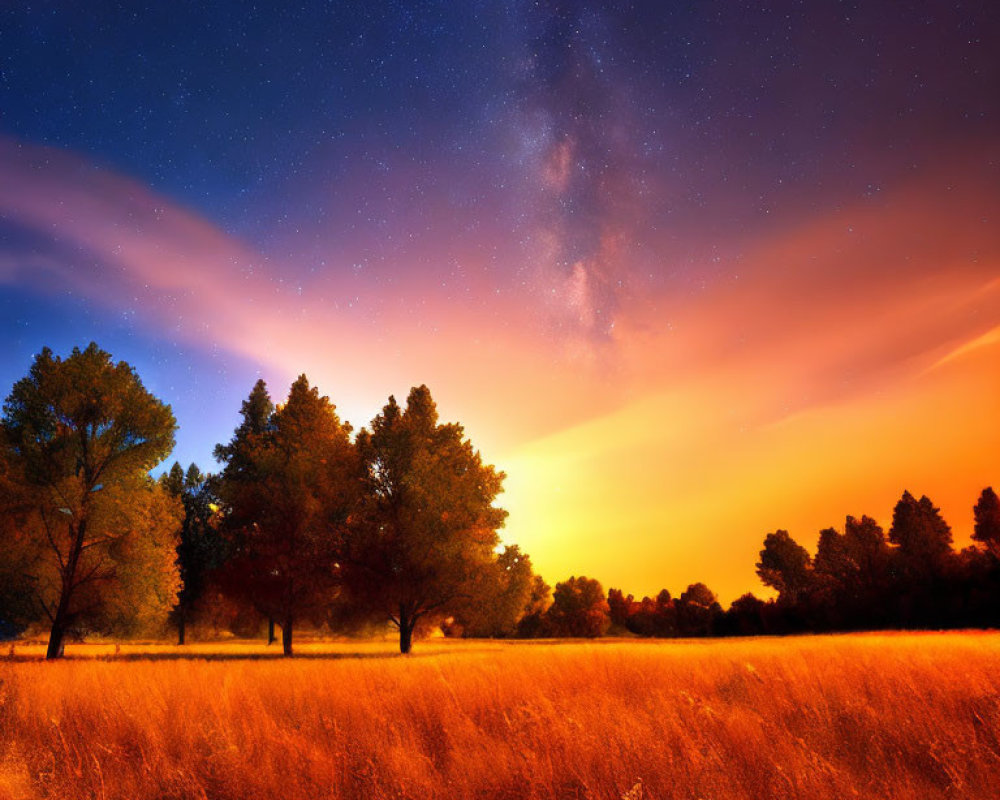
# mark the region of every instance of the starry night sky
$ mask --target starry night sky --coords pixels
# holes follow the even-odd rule
[[[211,448],[231,434],[241,400],[261,375],[279,399],[303,370],[359,428],[390,395],[427,382],[445,419],[460,419],[486,457],[508,470],[508,540],[522,542],[550,582],[582,571],[640,594],[704,579],[727,599],[755,585],[751,566],[766,531],[785,526],[805,544],[848,512],[882,519],[903,488],[932,495],[962,538],[978,488],[1000,481],[1000,370],[1000,7],[990,2],[563,3],[513,2],[306,3],[7,3],[0,14],[0,385],[10,387],[44,344],[62,353],[92,340],[134,366],[150,390],[171,404],[180,425],[176,458],[212,469]]]

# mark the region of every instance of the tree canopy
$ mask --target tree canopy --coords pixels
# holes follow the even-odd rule
[[[93,343],[62,360],[46,348],[36,358],[27,376],[15,384],[3,407],[2,444],[11,484],[21,498],[21,534],[26,546],[36,551],[34,580],[35,600],[51,623],[47,657],[59,657],[66,632],[90,625],[122,625],[128,617],[136,618],[173,603],[178,581],[173,556],[179,506],[148,478],[148,471],[171,452],[176,424],[170,408],[147,391],[133,369],[125,362],[116,363]]]
[[[492,504],[502,489],[503,473],[484,463],[459,424],[439,424],[436,406],[426,385],[413,388],[402,410],[392,396],[368,429],[360,430],[356,442],[362,469],[364,491],[350,529],[347,572],[354,600],[391,621],[399,630],[401,652],[410,652],[413,632],[418,622],[444,618],[462,610],[463,605],[476,595],[478,574],[490,568],[506,512]]]
[[[218,483],[218,492],[226,507],[225,525],[232,537],[233,554],[227,566],[228,586],[243,594],[265,614],[281,623],[284,653],[291,656],[295,620],[324,618],[338,594],[341,553],[348,518],[356,505],[360,483],[355,452],[349,439],[350,426],[340,421],[333,404],[301,375],[292,386],[286,404],[274,410],[263,383],[259,381],[243,406],[243,420],[229,445],[216,448],[225,464]]]

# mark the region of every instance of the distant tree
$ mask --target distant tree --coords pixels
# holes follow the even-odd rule
[[[226,463],[218,482],[218,493],[225,506],[224,526],[232,538],[233,553],[226,566],[227,587],[244,594],[258,609],[281,624],[283,651],[289,657],[293,652],[293,631],[296,621],[325,618],[330,604],[336,601],[340,588],[338,572],[346,523],[357,498],[358,480],[355,452],[349,440],[350,427],[340,421],[333,405],[302,375],[292,385],[287,403],[266,418],[259,411],[269,407],[265,388],[259,382],[243,407],[244,419],[230,444],[216,449]]]
[[[161,477],[160,482],[164,489],[182,502],[183,518],[176,552],[181,581],[181,589],[171,616],[177,630],[179,646],[185,644],[187,624],[203,596],[213,572],[221,567],[228,553],[228,544],[212,520],[217,499],[211,490],[209,477],[201,473],[197,465],[192,463],[186,471],[176,461],[169,471]]]
[[[631,632],[641,636],[648,636],[669,637],[676,636],[678,632],[678,621],[677,606],[670,593],[666,588],[659,592],[655,598],[645,597],[638,603],[631,603],[625,627]]]
[[[216,445],[214,452],[215,459],[224,464],[226,469],[226,480],[231,482],[242,477],[249,479],[253,477],[255,464],[252,457],[259,438],[272,430],[272,422],[275,409],[264,380],[260,378],[254,385],[247,399],[242,403],[240,413],[241,421],[229,443]]]
[[[517,625],[516,636],[523,638],[535,638],[546,634],[545,623],[545,615],[552,603],[552,588],[537,574],[532,576],[531,589],[524,613]]]
[[[626,623],[627,630],[637,635],[649,637],[657,635],[658,626],[658,605],[655,599],[645,595],[641,600],[636,602],[630,607]]]
[[[505,638],[516,634],[518,624],[527,611],[531,600],[534,575],[530,559],[517,545],[508,545],[479,575],[471,598],[455,616],[454,622],[461,628],[464,636],[479,638]]]
[[[858,571],[858,565],[851,559],[846,542],[845,537],[833,528],[828,528],[821,531],[818,542],[816,555],[813,564],[815,573],[834,579],[839,584]]]
[[[950,528],[926,495],[918,501],[909,492],[905,492],[894,509],[892,526],[887,537],[896,547],[890,552],[890,564],[893,616],[894,624],[904,627],[942,627],[949,624],[956,587],[954,581],[959,563],[951,547],[952,536]]]
[[[679,623],[677,602],[672,597],[669,591],[664,588],[657,595],[655,599],[655,612],[653,630],[654,635],[662,637],[670,637],[677,636]],[[715,597],[713,593],[711,602],[715,604]]]
[[[767,620],[767,603],[748,592],[734,601],[725,613],[725,632],[731,635],[748,636],[764,634],[768,631]]]
[[[606,632],[610,624],[608,606],[601,584],[596,580],[582,576],[569,578],[566,582],[557,583],[553,595],[553,602],[547,613],[548,625],[555,636],[581,637],[598,637]]]
[[[712,633],[716,620],[722,615],[722,609],[715,594],[703,583],[698,582],[688,586],[686,590],[681,594],[676,603],[678,626],[678,631],[681,636],[706,636]]]
[[[1000,499],[991,487],[987,487],[982,492],[974,508],[974,531],[971,537],[983,546],[996,557],[1000,557]]]
[[[941,571],[945,561],[951,553],[952,534],[951,529],[926,495],[917,500],[906,490],[894,508],[892,526],[889,532],[889,541],[898,546],[897,554],[903,573],[918,579]]]
[[[808,551],[800,545],[784,530],[778,530],[765,536],[764,547],[760,552],[760,560],[757,564],[757,573],[763,583],[779,592],[779,599],[784,602],[793,604],[810,589],[812,566]]]
[[[631,594],[626,597],[621,589],[614,588],[609,588],[607,600],[610,620],[612,625],[622,628],[626,628],[632,608],[635,603],[634,598]]]
[[[158,601],[169,609],[178,583],[172,562],[177,516],[177,505],[148,481],[148,471],[167,455],[172,448],[175,423],[171,410],[147,391],[127,362],[113,363],[110,356],[93,343],[83,350],[75,349],[63,360],[46,347],[36,358],[27,376],[15,384],[3,408],[2,433],[7,456],[31,501],[32,516],[27,533],[44,555],[37,578],[38,601],[51,622],[46,658],[60,657],[66,632],[96,620],[122,619],[116,611],[149,611]],[[143,593],[126,602],[122,594],[126,589]],[[150,570],[143,575],[137,568],[141,563]]]
[[[490,569],[506,512],[492,504],[502,489],[504,474],[485,464],[458,424],[440,424],[436,407],[427,386],[412,388],[403,411],[392,397],[368,429],[361,429],[356,440],[364,475],[364,491],[360,507],[353,520],[346,572],[355,601],[391,622],[400,631],[400,652],[409,653],[416,625],[450,617],[467,605],[482,585],[477,579],[481,571]]]
[[[858,629],[885,624],[887,620],[888,568],[890,556],[883,531],[874,519],[865,515],[859,520],[851,516],[847,516],[843,535],[831,528],[821,532],[814,564],[814,573],[817,580],[817,592],[824,609],[827,627]]]
[[[880,525],[871,517],[865,515],[859,520],[852,516],[847,516],[843,536],[847,555],[854,564],[861,583],[867,587],[876,588],[884,583],[889,557],[889,551],[885,535]]]

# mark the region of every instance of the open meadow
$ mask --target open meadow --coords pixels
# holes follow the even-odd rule
[[[850,798],[994,798],[1000,783],[1000,634],[928,633],[700,641],[608,641],[577,643],[420,642],[411,656],[395,655],[392,643],[304,643],[294,660],[274,659],[262,644],[192,645],[188,647],[71,645],[63,662],[43,662],[40,649],[22,645],[0,665],[0,799],[29,798],[549,798]]]

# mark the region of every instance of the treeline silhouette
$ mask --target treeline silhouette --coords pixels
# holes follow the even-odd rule
[[[199,636],[281,634],[283,653],[292,655],[295,630],[354,633],[396,629],[401,652],[410,652],[414,638],[439,627],[448,636],[478,637],[721,636],[887,628],[985,627],[995,624],[1000,601],[1000,499],[986,488],[975,506],[975,545],[955,553],[950,528],[928,498],[902,494],[887,535],[872,517],[847,517],[843,530],[821,530],[814,556],[782,529],[765,536],[756,573],[778,596],[766,601],[747,593],[725,610],[705,583],[692,583],[676,599],[666,590],[640,600],[583,575],[549,587],[516,544],[500,550],[498,532],[507,513],[495,505],[505,475],[484,463],[458,424],[442,424],[427,386],[413,387],[403,407],[392,396],[380,413],[356,434],[303,374],[292,384],[285,404],[275,405],[263,380],[257,382],[240,408],[240,422],[229,441],[214,448],[221,469],[214,475],[176,463],[156,481],[148,473],[171,451],[176,424],[169,407],[147,392],[133,369],[93,345],[61,359],[45,348],[6,399],[0,424],[0,637],[49,629],[48,658],[60,657],[66,639],[92,634],[162,635],[168,623],[183,646],[192,630]]]
[[[777,592],[777,597],[766,601],[751,594],[742,595],[725,612],[702,584],[696,584],[674,601],[665,589],[655,598],[634,599],[613,588],[608,593],[608,610],[611,626],[643,636],[746,635],[886,629],[940,629],[996,626],[1000,604],[1000,501],[991,487],[984,489],[974,507],[974,545],[957,552],[953,548],[951,528],[927,496],[917,499],[907,490],[896,504],[888,535],[873,518],[846,516],[843,532],[830,527],[819,532],[815,557],[782,529],[766,535],[755,570],[763,583]],[[700,626],[691,622],[691,593],[697,587]]]

